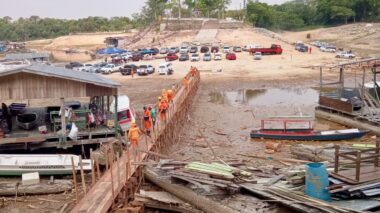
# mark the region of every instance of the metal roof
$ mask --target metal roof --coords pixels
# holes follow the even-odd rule
[[[5,59],[6,60],[28,60],[38,58],[49,58],[49,54],[47,53],[13,53],[11,54],[6,54]]]
[[[80,71],[76,71],[60,67],[42,64],[32,64],[32,65],[21,67],[13,68],[5,70],[0,70],[0,77],[22,72],[30,73],[33,74],[53,77],[66,79],[76,81],[93,84],[101,86],[115,88],[121,85],[109,79],[103,77],[97,74]]]

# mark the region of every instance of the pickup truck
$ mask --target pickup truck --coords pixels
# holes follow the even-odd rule
[[[280,45],[272,44],[270,48],[252,48],[249,50],[250,54],[252,54],[256,52],[260,52],[264,55],[265,55],[282,54],[282,50],[283,51]]]

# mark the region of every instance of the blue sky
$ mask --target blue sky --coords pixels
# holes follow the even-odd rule
[[[0,12],[0,17],[9,16],[13,18],[25,17],[29,17],[32,15],[36,15],[42,17],[63,18],[74,19],[92,16],[101,16],[105,17],[120,16],[129,16],[140,11],[145,2],[144,0],[0,0],[1,9]],[[243,4],[243,0],[232,0],[230,8],[235,9],[239,9],[241,4]],[[287,0],[260,0],[260,2],[264,2],[272,4],[285,2]]]

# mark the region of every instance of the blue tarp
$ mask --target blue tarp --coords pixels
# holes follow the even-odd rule
[[[108,47],[110,48],[105,48],[98,51],[97,50],[97,54],[118,54],[127,52],[126,50],[118,48],[112,47]]]

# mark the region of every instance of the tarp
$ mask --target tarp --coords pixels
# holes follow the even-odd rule
[[[118,48],[112,47],[108,47],[110,48],[105,48],[98,51],[97,50],[97,54],[118,54],[127,52],[126,50]]]

